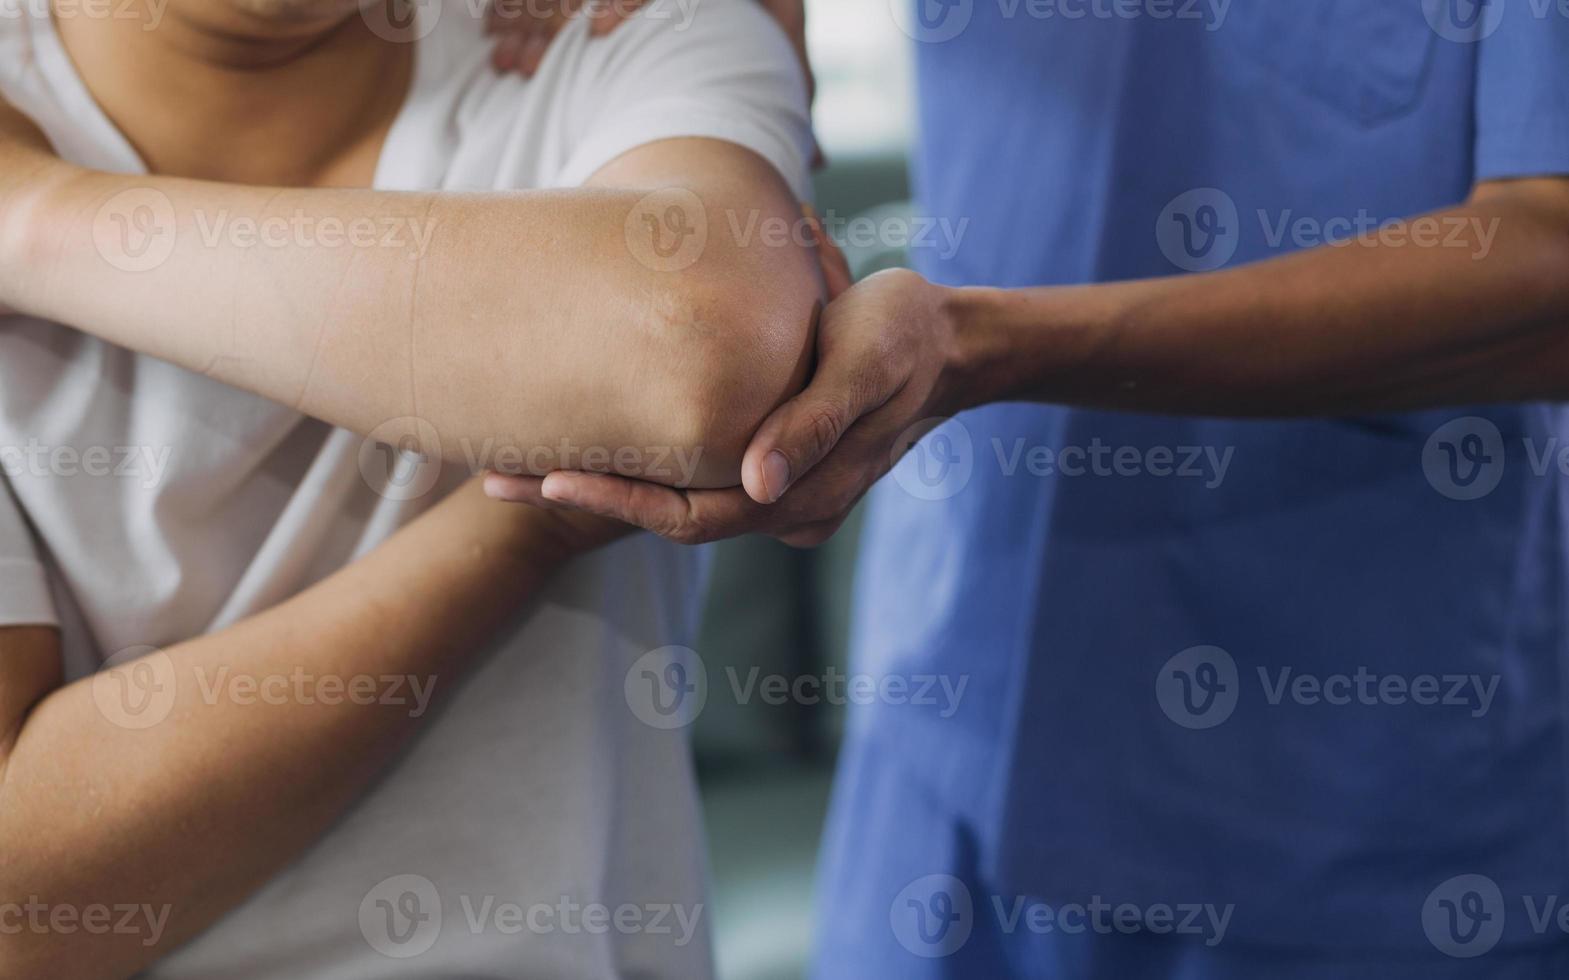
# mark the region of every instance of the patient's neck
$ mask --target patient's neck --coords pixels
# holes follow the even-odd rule
[[[55,16],[61,40],[94,97],[155,173],[243,183],[294,186],[361,186],[369,184],[385,135],[406,96],[413,63],[413,45],[382,40],[351,10],[325,22],[274,23],[239,11],[225,0],[141,0],[142,18]]]

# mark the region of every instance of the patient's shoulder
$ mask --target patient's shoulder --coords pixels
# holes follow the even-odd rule
[[[641,143],[684,135],[731,139],[763,154],[795,183],[810,157],[810,124],[804,76],[788,40],[755,0],[654,0],[606,38],[592,38],[582,16],[561,31],[533,79],[494,72],[489,59],[494,41],[484,30],[485,0],[439,0],[419,6],[417,85],[406,110],[407,125],[446,158],[440,183],[451,189],[520,189],[577,184],[611,157]],[[407,186],[426,186],[411,176]]]

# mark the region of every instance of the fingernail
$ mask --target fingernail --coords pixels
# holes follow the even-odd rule
[[[788,459],[782,452],[775,450],[768,454],[762,465],[765,492],[769,495],[769,503],[776,502],[781,498],[788,487],[790,478],[790,465]]]
[[[570,503],[570,498],[568,482],[552,474],[546,476],[541,484],[540,491],[542,496],[548,500],[559,503]]]

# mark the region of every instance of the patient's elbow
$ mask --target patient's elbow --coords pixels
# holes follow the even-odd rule
[[[698,488],[739,486],[742,458],[752,438],[769,413],[804,388],[813,361],[816,325],[823,306],[823,289],[813,256],[804,249],[734,249],[716,260],[688,292],[688,327],[695,341],[676,376],[670,379],[676,448],[684,452],[688,465],[672,482]]]

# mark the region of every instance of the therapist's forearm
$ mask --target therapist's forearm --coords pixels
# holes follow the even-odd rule
[[[953,291],[949,303],[959,342],[956,390],[962,407],[1002,400],[1032,400],[1143,412],[1260,417],[1412,409],[1430,405],[1569,398],[1569,195],[1560,181],[1541,181],[1487,188],[1466,205],[1438,215],[1492,231],[1485,243],[1472,232],[1463,247],[1423,245],[1379,235],[1217,273],[1084,287],[1011,291],[973,289]]]
[[[796,204],[769,165],[736,146],[706,141],[674,141],[635,151],[611,167],[614,186],[580,190],[472,195],[400,194],[361,190],[285,190],[78,171],[62,182],[56,173],[35,198],[14,189],[0,279],[0,304],[89,331],[107,341],[162,358],[347,428],[398,443],[406,436],[454,461],[540,473],[559,468],[665,468],[639,473],[651,480],[713,486],[738,483],[740,453],[757,422],[804,381],[820,282],[812,255],[802,247],[743,247],[724,234],[724,215],[742,209],[795,221]],[[649,189],[679,183],[704,201],[711,216],[708,243],[690,266],[669,269],[658,255],[640,255],[629,219]],[[371,229],[369,240],[344,244],[344,229]],[[147,238],[146,231],[170,220],[176,231]]]

